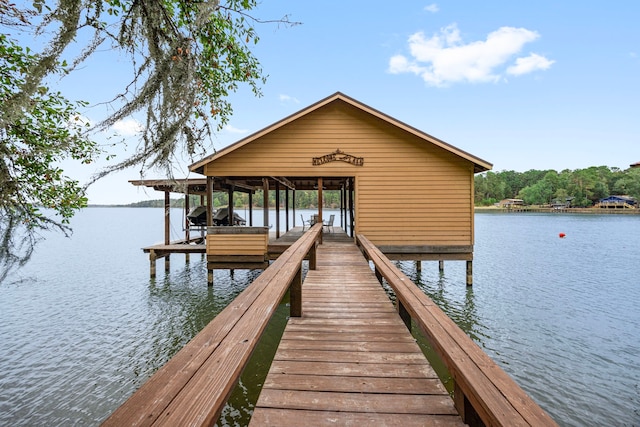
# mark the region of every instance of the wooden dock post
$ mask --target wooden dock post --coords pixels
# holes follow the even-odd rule
[[[209,287],[211,287],[213,286],[214,274],[214,270],[212,269],[207,269],[207,283]]]
[[[156,275],[156,255],[154,250],[153,249],[149,251],[150,269],[150,277],[155,279]]]
[[[466,425],[471,426],[483,426],[485,425],[482,421],[479,415],[465,394],[458,384],[454,382],[454,405],[456,409]]]
[[[300,266],[297,271],[290,286],[290,317],[302,317],[302,267]]]
[[[444,271],[444,260],[439,260],[439,271],[442,272]]]
[[[411,315],[403,303],[399,300],[397,300],[397,307],[398,313],[400,317],[409,331],[411,331]]]
[[[422,262],[419,260],[417,260],[416,263],[416,270],[417,272],[421,272],[422,270]]]
[[[383,282],[383,278],[381,273],[376,267],[375,270],[375,275],[377,279],[380,283],[381,285]]]
[[[316,249],[316,245],[314,244],[310,250],[308,255],[309,259],[309,269],[314,271],[317,267],[316,260],[317,260]],[[322,232],[320,232],[320,237],[321,239]]]
[[[469,259],[466,263],[466,282],[467,286],[472,286],[473,282],[472,271],[472,261],[470,260]]]

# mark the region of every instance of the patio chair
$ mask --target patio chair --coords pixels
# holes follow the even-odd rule
[[[311,219],[307,220],[306,221],[301,213],[300,215],[302,222],[303,228],[303,232],[305,231],[305,227],[308,226],[309,228],[314,224],[312,223],[313,217]]]
[[[333,231],[333,224],[335,219],[335,215],[333,214],[331,214],[329,220],[323,222],[323,227],[327,229],[328,232],[330,227],[331,231],[332,233]]]

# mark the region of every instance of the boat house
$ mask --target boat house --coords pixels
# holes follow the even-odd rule
[[[637,206],[637,201],[632,197],[625,195],[612,195],[606,198],[600,199],[596,206],[603,209],[624,209],[628,208],[635,209]]]
[[[509,198],[502,200],[496,204],[498,207],[505,208],[509,209],[523,207],[525,202],[521,199]]]
[[[250,191],[255,190],[286,190],[286,199],[295,198],[295,190],[318,190],[318,199],[322,200],[322,190],[341,190],[341,226],[352,237],[356,234],[364,234],[391,259],[420,260],[467,260],[469,276],[473,255],[474,233],[474,174],[491,169],[491,164],[345,95],[338,92],[307,107],[191,165],[189,169],[193,172],[205,175],[210,188],[221,185],[229,187],[231,208],[234,188]],[[318,203],[318,220],[323,221],[322,204]],[[268,226],[266,214],[264,226]]]

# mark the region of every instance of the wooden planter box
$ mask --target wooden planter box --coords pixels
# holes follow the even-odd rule
[[[206,247],[207,261],[214,263],[241,263],[264,262],[268,260],[268,249],[269,231],[268,227],[247,227],[225,226],[211,226],[207,228],[206,243]]]

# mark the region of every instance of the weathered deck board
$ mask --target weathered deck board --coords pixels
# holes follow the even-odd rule
[[[308,272],[303,285],[303,317],[289,319],[251,420],[251,426],[350,425],[381,425],[400,426],[427,425],[464,426],[454,407],[452,400],[392,305],[368,264],[354,243],[327,240],[318,247],[316,269]]]

